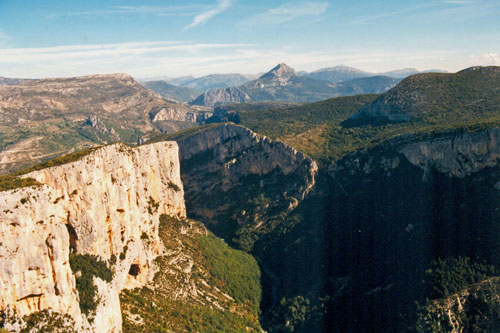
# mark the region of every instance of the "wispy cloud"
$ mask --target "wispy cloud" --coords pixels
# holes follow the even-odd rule
[[[199,59],[206,57],[207,61],[215,55],[230,54],[229,50],[251,47],[249,44],[233,43],[222,44],[218,43],[198,43],[174,41],[165,41],[163,42],[137,42],[95,45],[71,45],[35,48],[0,48],[0,73],[4,76],[27,77],[40,77],[71,76],[95,73],[126,72],[133,74],[150,75],[155,73],[154,67],[159,65],[170,72],[178,70],[176,63],[188,59]],[[186,71],[189,67],[182,67]]]
[[[427,9],[438,6],[439,5],[433,2],[431,3],[424,3],[413,6],[409,6],[398,10],[383,12],[378,14],[372,13],[366,15],[355,17],[348,23],[353,24],[363,24],[376,23],[382,20],[388,19],[388,18],[400,16],[404,15],[407,17],[413,13],[419,12],[420,10]]]
[[[206,11],[194,17],[193,22],[185,27],[184,30],[187,30],[197,26],[201,24],[204,24],[211,19],[217,15],[225,11],[231,6],[232,2],[232,0],[219,0],[217,6]]]
[[[423,69],[430,68],[425,64],[432,63],[434,67],[444,64],[448,65],[443,69],[450,69],[448,60],[450,55],[444,51],[420,52],[413,50],[390,51],[380,50],[348,49],[331,51],[303,51],[289,47],[272,49],[260,47],[252,44],[197,43],[181,41],[166,41],[162,42],[141,42],[95,45],[72,45],[38,48],[0,48],[0,72],[2,76],[39,78],[46,77],[65,77],[100,73],[125,72],[140,78],[162,75],[171,76],[193,75],[198,76],[216,73],[238,72],[243,73],[258,73],[269,69],[282,61],[300,70],[310,70],[342,64],[348,65],[371,71],[384,71],[408,66],[408,64]],[[466,65],[479,63],[467,58]],[[498,55],[493,55],[490,59],[498,59]],[[458,64],[458,68],[465,67]]]
[[[478,0],[445,0],[442,2],[449,4],[471,4],[478,3]]]
[[[432,11],[421,16],[421,22],[431,21],[435,21],[451,23],[455,23],[467,21],[471,21],[488,17],[497,18],[500,14],[500,4],[497,0],[491,1],[472,1],[466,2],[466,0],[447,0],[449,5]]]
[[[270,9],[263,13],[254,16],[240,23],[240,26],[247,26],[271,24],[280,24],[300,18],[318,16],[326,12],[328,6],[328,2],[289,2],[277,7]]]
[[[201,5],[182,5],[180,6],[116,6],[104,9],[85,11],[77,11],[55,12],[46,16],[47,19],[54,19],[60,17],[76,16],[85,17],[106,16],[125,15],[144,15],[167,16],[193,16],[194,13],[207,10],[207,6]]]

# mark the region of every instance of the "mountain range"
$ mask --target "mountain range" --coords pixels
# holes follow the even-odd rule
[[[216,89],[206,92],[195,99],[190,104],[195,105],[212,106],[236,103],[272,101],[277,102],[312,102],[333,97],[359,94],[378,93],[384,92],[397,84],[401,80],[383,76],[375,76],[363,78],[358,78],[347,81],[336,83],[331,83],[311,78],[307,75],[300,76],[294,69],[282,63],[272,69],[255,80],[247,82],[238,87],[232,88]]]
[[[352,79],[369,77],[376,76],[385,76],[394,78],[398,79],[402,79],[411,75],[420,73],[431,72],[445,72],[441,70],[434,70],[420,71],[414,68],[408,68],[396,70],[385,72],[376,73],[363,71],[352,67],[344,66],[336,66],[334,67],[324,68],[308,73],[304,73],[304,76],[315,79],[332,83],[336,83]]]
[[[372,73],[345,66],[339,66],[321,69],[308,73],[303,71],[297,72],[285,64],[280,64],[267,73],[254,75],[240,74],[216,74],[196,78],[190,76],[175,78],[165,78],[152,81],[144,80],[144,85],[165,97],[176,101],[189,102],[195,105],[211,106],[230,103],[251,101],[255,102],[268,101],[301,102],[310,102],[337,96],[344,96],[357,94],[381,93],[391,88],[405,77],[421,72],[416,69],[410,68],[381,73]],[[272,83],[276,80],[276,75],[271,75],[275,71],[286,76],[285,72],[289,71],[293,73],[294,79],[281,80],[281,83]],[[196,91],[203,93],[196,98],[189,99]],[[193,89],[195,90],[177,89],[169,85]],[[282,66],[287,69],[282,71],[276,69]],[[442,72],[437,69],[424,72]]]

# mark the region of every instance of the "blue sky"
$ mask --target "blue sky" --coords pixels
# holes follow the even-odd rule
[[[109,1],[0,0],[0,76],[13,77],[54,77],[116,72],[126,72],[138,78],[148,77],[194,75],[198,76],[214,73],[256,73],[265,71],[282,61],[299,70],[311,70],[339,65],[347,65],[369,71],[379,72],[408,67],[414,67],[421,70],[437,68],[454,71],[473,65],[500,65],[500,0],[392,0],[310,1],[216,0],[194,1],[161,0]]]

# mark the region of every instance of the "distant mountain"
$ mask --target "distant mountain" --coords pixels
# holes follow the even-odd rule
[[[192,105],[209,106],[213,106],[223,104],[244,103],[250,101],[250,98],[247,93],[243,90],[234,86],[229,88],[224,88],[214,89],[204,93],[199,96],[191,102]]]
[[[357,78],[372,76],[375,74],[367,72],[355,68],[344,66],[336,66],[334,67],[320,69],[310,73],[305,74],[304,76],[312,79],[324,81],[332,83],[336,83]]]
[[[220,89],[207,92],[196,99],[191,104],[195,105],[216,106],[234,103],[255,102],[264,102],[264,101],[293,103],[302,102],[312,102],[322,100],[333,97],[354,95],[361,94],[382,93],[395,86],[401,80],[382,76],[377,76],[355,79],[334,84],[323,81],[312,79],[306,76],[299,76],[297,72],[292,68],[285,64],[279,64],[256,80],[251,81],[239,86],[237,90]]]
[[[176,85],[190,88],[195,89],[199,91],[204,92],[214,89],[223,88],[234,87],[239,86],[247,82],[256,78],[256,75],[249,75],[239,74],[214,74],[205,76],[198,78],[194,78],[190,80],[184,80]],[[173,79],[170,83],[175,84]]]
[[[30,79],[9,78],[4,77],[0,77],[0,85],[11,85],[22,84],[22,83],[30,81]]]
[[[0,85],[0,124],[2,129],[0,133],[0,174],[24,166],[66,153],[74,149],[81,149],[86,147],[120,141],[131,144],[147,133],[157,131],[169,131],[190,127],[210,116],[212,112],[205,112],[185,105],[164,100],[160,95],[143,87],[128,74],[107,74],[68,78],[34,80],[17,85]]]
[[[404,79],[401,83],[361,109],[349,119],[351,123],[372,123],[401,122],[413,120],[425,120],[430,122],[433,118],[437,121],[444,116],[461,118],[474,116],[475,113],[484,115],[491,112],[493,117],[500,109],[500,67],[491,66],[489,67],[473,67],[453,74],[441,73],[429,73],[417,74]]]
[[[445,72],[445,71],[434,69],[432,70],[420,71],[414,68],[408,68],[402,69],[379,73],[368,72],[360,70],[355,68],[344,66],[335,66],[337,67],[326,68],[320,69],[313,72],[304,74],[304,76],[314,79],[328,82],[333,83],[337,83],[353,79],[377,76],[383,76],[395,78],[402,79],[414,74],[432,72]]]
[[[338,96],[349,96],[363,94],[379,94],[387,91],[397,85],[402,79],[395,78],[386,76],[372,76],[368,77],[358,78],[338,83],[336,85],[338,93]]]
[[[173,85],[180,86],[184,86],[185,83],[190,82],[193,80],[195,80],[195,77],[191,75],[187,76],[186,76],[174,78],[166,78],[162,80],[165,81]]]
[[[380,75],[392,77],[397,78],[404,78],[414,74],[421,73],[421,72],[414,68],[404,68],[406,69],[402,69],[390,71],[382,73],[380,73]]]
[[[145,87],[154,91],[159,94],[164,98],[169,100],[181,102],[187,102],[191,101],[201,94],[201,91],[197,90],[187,87],[182,87],[174,85],[162,80],[156,81],[148,81],[140,83]]]
[[[285,64],[279,64],[269,72],[263,75],[257,80],[251,81],[239,87],[247,92],[253,102],[266,101],[291,102],[312,102],[338,96],[356,94],[354,87],[342,86],[310,78],[306,76],[300,77],[295,70]],[[349,93],[344,91],[349,89]]]

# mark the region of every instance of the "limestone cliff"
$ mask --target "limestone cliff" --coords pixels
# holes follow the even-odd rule
[[[491,128],[471,133],[458,130],[441,133],[430,138],[420,138],[413,135],[406,135],[389,141],[371,151],[363,150],[353,153],[338,163],[331,166],[329,170],[331,175],[335,176],[335,172],[350,169],[363,171],[363,173],[368,174],[377,168],[382,168],[388,171],[397,168],[402,158],[424,171],[424,178],[433,170],[447,175],[462,178],[478,172],[488,167],[496,166],[500,158],[500,128]]]
[[[308,157],[283,143],[256,134],[242,126],[227,123],[207,127],[179,137],[178,141],[182,168],[181,173],[186,193],[187,210],[190,215],[200,218],[211,226],[215,233],[230,241],[234,237],[233,241],[236,245],[248,250],[256,239],[258,234],[265,234],[275,227],[279,220],[278,216],[291,211],[313,188],[317,171],[317,164]]]
[[[132,149],[119,144],[105,146],[74,162],[26,174],[43,185],[0,192],[0,311],[13,310],[20,316],[47,309],[58,313],[69,314],[74,320],[79,331],[120,332],[122,320],[120,310],[119,293],[122,289],[142,286],[151,279],[155,272],[153,260],[162,252],[162,244],[158,236],[160,213],[181,218],[186,216],[178,155],[178,145],[174,142],[161,142]],[[81,297],[76,290],[75,277],[68,262],[71,250],[79,255],[90,254],[107,261],[114,273],[110,283],[94,276],[98,291],[98,304],[95,313],[88,318],[82,315],[79,305]],[[14,324],[7,328],[15,330],[20,328]]]

